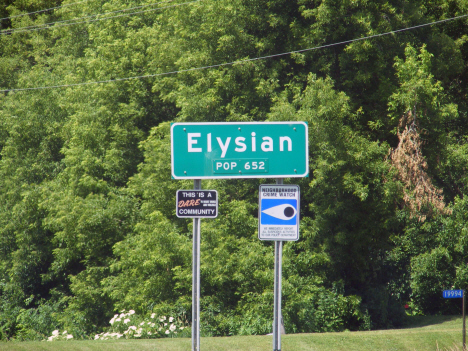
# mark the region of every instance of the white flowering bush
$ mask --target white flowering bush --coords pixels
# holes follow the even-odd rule
[[[49,337],[48,337],[47,341],[56,341],[71,340],[73,339],[73,335],[68,333],[65,329],[61,334],[59,330],[55,330],[51,333],[53,334]]]
[[[181,316],[177,317],[167,316],[157,316],[155,312],[146,317],[141,317],[135,314],[135,310],[129,310],[127,313],[124,309],[120,314],[115,314],[113,318],[109,321],[110,325],[109,330],[100,334],[95,335],[94,340],[103,340],[124,338],[128,339],[139,338],[152,338],[175,337],[181,334],[188,326],[186,319]]]

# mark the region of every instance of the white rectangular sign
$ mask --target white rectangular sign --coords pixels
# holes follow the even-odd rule
[[[299,217],[300,211],[299,207],[300,199],[300,189],[298,185],[260,185],[259,194],[259,225],[258,236],[260,240],[283,241],[295,241],[299,239]]]

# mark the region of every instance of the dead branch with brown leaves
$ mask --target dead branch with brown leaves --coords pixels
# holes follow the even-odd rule
[[[420,133],[418,123],[416,116],[416,109],[407,112],[400,118],[398,132],[399,143],[397,147],[390,151],[389,155],[392,165],[398,172],[397,176],[404,186],[403,206],[409,210],[411,217],[417,216],[420,221],[425,221],[426,218],[436,213],[448,213],[451,211],[446,209],[442,190],[436,188],[427,172],[427,163],[422,153],[422,147],[423,143],[420,137]]]

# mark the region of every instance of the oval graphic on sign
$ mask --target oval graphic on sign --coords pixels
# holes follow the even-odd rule
[[[281,220],[289,220],[293,218],[296,214],[297,212],[295,208],[292,205],[288,204],[280,204],[282,205],[275,206],[267,209],[263,211],[262,212],[268,215]]]

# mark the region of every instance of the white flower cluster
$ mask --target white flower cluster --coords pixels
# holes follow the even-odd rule
[[[96,334],[94,339],[97,340],[101,340],[118,339],[124,336],[124,335],[117,332],[113,333],[105,332],[106,333]]]
[[[114,316],[109,322],[111,326],[109,331],[95,335],[94,340],[99,340],[118,339],[123,337],[127,339],[132,338],[150,338],[173,337],[183,330],[187,327],[187,322],[182,320],[181,318],[177,319],[173,317],[159,316],[157,317],[155,313],[152,313],[150,317],[142,318],[136,315],[134,310],[129,310],[127,313],[124,309],[120,314],[115,314]]]
[[[126,314],[124,309],[119,316],[119,314],[114,315],[114,316],[110,321],[109,323],[112,325],[116,322],[121,322],[123,318],[124,320],[124,324],[126,324],[131,321],[129,320],[131,319],[125,317],[129,317],[135,314],[135,311],[133,310],[129,310],[128,314],[127,312]]]
[[[67,331],[62,331],[64,332],[60,333],[59,330],[55,330],[52,332],[52,336],[48,337],[47,341],[52,341],[65,340],[69,340],[73,339],[73,335],[68,333]]]

